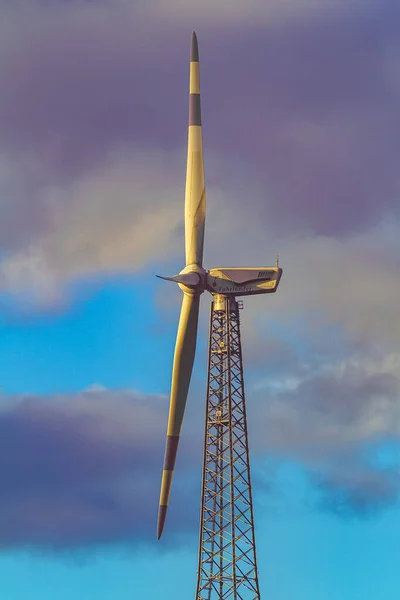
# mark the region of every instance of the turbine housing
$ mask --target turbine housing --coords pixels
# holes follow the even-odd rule
[[[243,296],[270,293],[276,292],[283,271],[279,266],[271,267],[259,266],[261,267],[225,268],[213,268],[207,273],[205,289],[213,294],[220,294],[238,296]]]

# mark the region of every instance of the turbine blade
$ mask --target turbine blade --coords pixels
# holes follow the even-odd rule
[[[157,535],[159,539],[163,531],[168,505],[180,434],[192,371],[195,356],[200,296],[196,294],[188,294],[184,293],[177,335],[174,358],[167,435],[159,507]]]
[[[196,264],[202,267],[206,206],[202,134],[200,96],[199,57],[197,37],[193,31],[191,47],[190,68],[189,121],[185,202],[185,243],[186,265]]]
[[[176,275],[177,276],[168,277],[157,275],[155,276],[168,281],[172,281],[179,284],[179,283],[188,286],[192,286],[194,287],[199,284],[201,279],[197,272],[192,272],[190,273],[184,273]]]

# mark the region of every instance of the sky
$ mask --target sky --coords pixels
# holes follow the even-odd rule
[[[0,0],[0,547],[1,595],[6,600],[133,600],[183,600],[195,593],[209,304],[209,298],[202,296],[198,349],[165,534],[156,541],[156,521],[168,409],[171,367],[181,291],[154,274],[173,275],[183,267],[183,227],[190,39],[193,28],[199,38],[207,205],[205,267],[273,265],[278,250],[284,274],[277,294],[245,299],[241,318],[261,595],[276,600],[397,600],[400,511],[400,213],[399,206],[400,6],[393,0],[145,0]]]

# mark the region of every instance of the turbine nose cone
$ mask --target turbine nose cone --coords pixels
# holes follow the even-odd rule
[[[191,46],[190,61],[193,62],[199,62],[198,39],[197,41],[197,38],[196,34],[193,30]]]

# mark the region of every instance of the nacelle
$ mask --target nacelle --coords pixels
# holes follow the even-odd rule
[[[277,289],[283,270],[279,267],[263,267],[221,268],[214,268],[209,271],[206,276],[206,288],[209,292],[219,294],[231,294],[237,296],[241,296],[270,293],[274,293]]]

